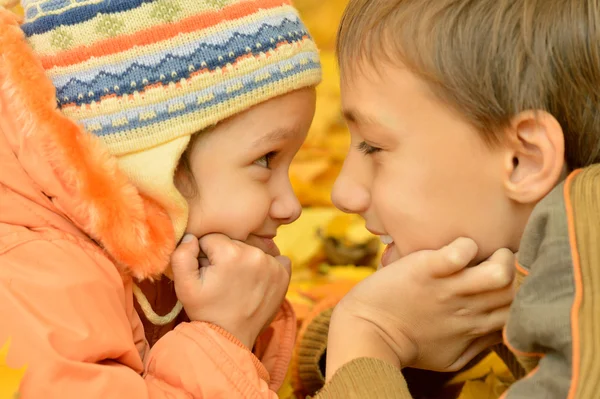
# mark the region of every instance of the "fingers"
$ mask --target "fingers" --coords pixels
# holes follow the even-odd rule
[[[502,342],[502,335],[501,331],[497,331],[478,338],[474,340],[458,359],[449,367],[447,371],[456,371],[460,370],[468,364],[469,362],[486,349],[494,345]]]
[[[201,268],[205,268],[210,266],[210,261],[205,257],[200,257],[198,260]]]
[[[451,278],[453,280],[448,282],[456,289],[456,295],[466,295],[468,296],[501,289],[507,287],[512,284],[515,276],[514,263],[514,255],[510,250],[502,249],[498,251],[488,260],[475,267],[466,269]]]
[[[182,239],[181,243],[172,254],[171,259],[171,264],[173,271],[174,278],[176,282],[193,281],[197,280],[199,277],[198,264],[198,257],[200,250],[198,240],[193,235],[189,234]]]
[[[485,292],[485,293],[469,296],[462,297],[461,300],[465,305],[463,308],[465,314],[478,314],[489,313],[495,310],[510,306],[514,298],[515,293],[512,286],[508,286],[500,290]]]
[[[515,256],[513,252],[506,248],[503,248],[498,250],[486,261],[491,262],[504,263],[509,264],[514,267]]]
[[[510,307],[508,306],[495,310],[487,314],[479,316],[476,316],[476,320],[474,323],[474,328],[471,329],[470,334],[473,336],[483,336],[493,332],[502,330],[506,324],[508,319]]]
[[[482,337],[503,329],[507,322],[510,310],[510,306],[508,305],[485,313],[466,312],[462,315],[460,310],[456,315],[459,319],[457,322],[463,335],[467,337],[477,338]]]
[[[428,262],[429,264],[432,275],[436,277],[444,277],[449,276],[465,268],[475,257],[478,251],[477,245],[472,239],[466,238],[460,238],[438,251],[434,252],[435,256]]]
[[[219,263],[223,260],[229,260],[236,256],[239,251],[239,247],[226,235],[218,233],[212,233],[201,237],[199,240],[199,244],[202,251],[209,260],[211,264]]]

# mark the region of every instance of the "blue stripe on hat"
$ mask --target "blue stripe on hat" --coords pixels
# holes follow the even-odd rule
[[[290,43],[301,41],[302,37],[308,34],[299,21],[294,22],[285,19],[280,27],[273,27],[265,24],[255,35],[246,35],[236,32],[232,38],[222,45],[212,45],[201,42],[192,54],[181,57],[170,54],[161,59],[154,65],[145,65],[134,62],[123,74],[116,74],[101,72],[94,80],[87,82],[74,78],[62,87],[57,89],[57,96],[59,107],[68,104],[82,105],[100,101],[102,97],[113,93],[122,96],[142,91],[147,85],[176,83],[183,79],[187,79],[197,70],[206,68],[210,71],[225,67],[227,64],[234,63],[237,58],[251,54],[255,56],[276,48],[281,41],[270,42],[272,38],[283,32],[291,33],[291,39],[288,34],[285,42]],[[193,65],[195,69],[190,71],[189,65]],[[261,48],[256,48],[257,43],[261,44]],[[251,48],[250,52],[245,51],[247,47]],[[118,91],[113,90],[115,86],[119,87]],[[206,66],[201,66],[202,62],[206,62]],[[230,57],[230,51],[234,56]]]
[[[150,3],[157,0],[107,0],[97,4],[82,5],[65,11],[59,14],[44,15],[32,22],[26,23],[21,26],[26,36],[30,36],[45,33],[54,29],[58,26],[68,26],[78,24],[89,20],[95,17],[98,13],[109,14],[132,10],[139,7],[145,3]],[[50,11],[56,8],[60,8],[58,3],[45,2],[40,5],[43,11]],[[38,10],[34,7],[26,9],[26,20],[34,18],[38,14]]]
[[[320,71],[320,64],[313,53],[301,53],[291,58],[269,66],[237,79],[233,79],[207,89],[176,98],[157,104],[124,111],[120,113],[79,120],[97,136],[104,136],[128,132],[181,116],[209,108],[218,104],[227,102],[244,94],[250,93],[270,84],[312,69]],[[173,112],[168,112],[169,106],[184,103],[186,108]],[[140,120],[140,116],[152,111],[158,115],[150,120]],[[125,118],[130,122],[122,126],[112,126],[112,120],[119,120]],[[244,84],[243,88],[229,94],[226,89],[240,83]],[[215,95],[211,100],[198,104],[198,99],[211,94]],[[256,77],[269,72],[271,77],[256,82]],[[280,67],[292,63],[294,67],[292,69],[282,72]],[[98,124],[102,125],[102,130],[95,131],[89,127]],[[307,62],[302,65],[302,61]]]

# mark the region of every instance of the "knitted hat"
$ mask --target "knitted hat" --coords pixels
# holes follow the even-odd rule
[[[191,135],[273,97],[320,83],[321,73],[317,48],[289,0],[21,0],[26,15],[22,28],[57,90],[58,106],[66,115],[78,121],[90,132],[96,135],[117,158],[121,168],[144,195],[152,198],[165,208],[173,222],[177,240],[184,234],[188,215],[187,203],[174,185],[174,172]]]

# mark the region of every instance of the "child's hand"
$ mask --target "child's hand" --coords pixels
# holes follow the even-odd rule
[[[514,277],[514,255],[508,250],[499,250],[487,261],[473,268],[465,268],[477,253],[477,246],[472,240],[463,238],[437,251],[423,251],[409,255],[380,270],[357,285],[340,303],[334,312],[329,333],[327,367],[327,377],[331,377],[339,367],[353,359],[361,357],[373,357],[380,358],[400,367],[413,367],[439,371],[457,371],[487,347],[501,341],[500,330],[506,322],[509,308],[514,296],[512,285]]]
[[[256,248],[241,242],[232,240],[222,234],[209,234],[198,240],[192,236],[186,236],[172,256],[172,264],[176,293],[191,321],[205,321],[217,325],[232,334],[249,348],[253,346],[258,335],[277,312],[283,301],[288,288],[291,272],[291,265],[289,259],[283,256],[273,257]],[[200,247],[207,258],[199,261]]]

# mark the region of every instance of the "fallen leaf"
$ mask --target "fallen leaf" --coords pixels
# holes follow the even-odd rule
[[[495,373],[491,373],[483,380],[472,380],[465,382],[464,386],[458,399],[497,399],[505,392],[508,387],[507,382],[503,381]]]
[[[19,396],[19,387],[26,371],[26,366],[16,369],[8,366],[7,359],[10,346],[10,339],[0,348],[0,399],[17,399]]]

